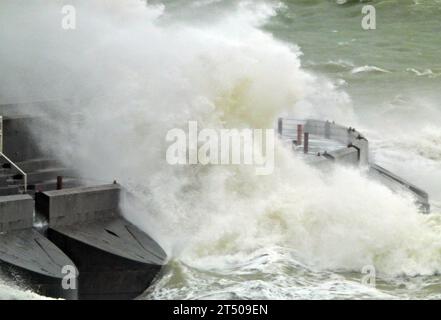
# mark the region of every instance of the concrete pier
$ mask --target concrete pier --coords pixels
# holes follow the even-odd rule
[[[166,255],[160,246],[151,238],[122,217],[119,208],[120,185],[112,185],[84,187],[84,183],[71,168],[66,168],[54,155],[49,153],[47,146],[51,134],[60,130],[59,121],[81,121],[81,114],[74,113],[66,117],[74,108],[69,108],[67,100],[19,104],[0,105],[0,268],[12,278],[20,275],[19,285],[43,295],[71,299],[130,299],[136,297],[146,289],[165,263]],[[62,271],[64,266],[71,266],[76,272],[74,280],[75,288],[66,289],[61,285],[65,275]],[[38,221],[38,231],[34,225]],[[61,117],[60,108],[64,110]]]
[[[49,220],[48,238],[72,259],[80,271],[78,298],[83,299],[133,299],[145,291],[166,262],[166,254],[155,241],[121,216],[119,209],[120,186],[115,184],[67,189],[44,192],[36,195],[37,210]]]
[[[380,181],[394,191],[403,190],[410,193],[414,197],[417,204],[423,213],[428,213],[430,210],[429,198],[426,192],[402,178],[383,168],[370,161],[369,156],[369,142],[362,134],[353,128],[341,126],[333,122],[309,119],[307,120],[302,120],[287,118],[281,118],[278,120],[279,138],[288,143],[285,144],[294,146],[294,151],[302,154],[305,160],[310,164],[328,170],[330,161],[345,165],[360,166],[368,168],[369,175],[374,178]],[[302,130],[308,139],[302,143],[299,134]]]
[[[40,294],[52,297],[72,299],[77,299],[76,278],[71,279],[74,283],[74,289],[64,290],[62,286],[62,281],[64,276],[63,269],[66,266],[70,266],[75,269],[74,263],[57,247],[37,231],[33,229],[34,205],[34,201],[30,195],[14,195],[0,197],[0,270],[14,278],[19,277],[19,285],[32,290]]]

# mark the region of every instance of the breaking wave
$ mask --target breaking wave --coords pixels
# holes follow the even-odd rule
[[[374,66],[364,66],[360,67],[356,67],[351,70],[351,73],[354,74],[366,72],[377,73],[390,73],[390,71]]]

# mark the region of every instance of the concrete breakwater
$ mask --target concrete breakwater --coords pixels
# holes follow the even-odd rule
[[[130,299],[134,298],[144,291],[158,273],[166,260],[166,254],[155,241],[121,216],[119,209],[119,197],[121,190],[120,186],[115,184],[75,188],[36,193],[36,208],[38,212],[47,218],[48,224],[47,237],[73,261],[78,269],[78,299],[84,299]]]
[[[410,193],[414,198],[416,203],[424,214],[430,212],[429,196],[425,191],[403,178],[378,165],[371,161],[369,154],[369,143],[362,133],[353,128],[340,125],[330,121],[312,120],[302,120],[287,118],[279,118],[278,123],[278,129],[279,137],[287,144],[291,146],[295,152],[302,154],[307,162],[320,167],[325,167],[330,164],[330,161],[348,165],[360,166],[368,169],[368,173],[372,178],[376,179],[387,186],[394,191],[402,191]]]
[[[166,261],[166,254],[154,240],[125,219],[120,212],[121,187],[116,183],[105,185],[90,185],[75,175],[75,168],[67,168],[52,154],[42,148],[39,142],[45,139],[44,134],[36,137],[31,128],[46,126],[48,120],[43,116],[35,115],[35,109],[27,110],[27,107],[49,107],[45,103],[23,106],[17,105],[1,106],[0,132],[0,267],[2,272],[22,286],[45,296],[70,299],[130,299],[135,298],[147,289]]]

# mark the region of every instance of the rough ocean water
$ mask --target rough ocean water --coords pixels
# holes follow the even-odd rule
[[[46,147],[56,148],[67,164],[74,164],[82,175],[110,181],[116,179],[132,194],[123,206],[125,216],[157,239],[169,255],[170,261],[154,284],[141,298],[148,299],[353,299],[441,298],[441,90],[441,61],[439,57],[441,42],[441,0],[369,1],[377,9],[377,30],[365,31],[361,27],[363,1],[241,1],[217,0],[183,1],[71,1],[77,7],[77,31],[67,32],[60,29],[60,5],[51,1],[17,1],[0,2],[0,103],[77,97],[89,102],[76,106],[84,115],[84,123],[72,138],[56,134]],[[432,215],[422,215],[406,195],[393,193],[355,169],[339,167],[325,174],[309,167],[282,146],[277,144],[275,170],[270,176],[255,176],[253,168],[242,166],[170,166],[165,161],[165,136],[168,129],[184,127],[189,120],[196,120],[205,128],[238,127],[271,128],[280,114],[334,120],[364,132],[371,142],[372,159],[428,191],[431,197]],[[0,299],[37,299],[42,298],[22,288],[0,275]],[[365,266],[376,267],[376,288],[362,284]]]

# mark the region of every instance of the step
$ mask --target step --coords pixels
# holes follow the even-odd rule
[[[12,174],[13,173],[8,173],[10,174],[0,174],[0,187],[5,187],[9,185],[10,184],[8,180],[9,180]]]
[[[28,185],[27,194],[34,196],[35,192],[40,191],[51,191],[57,189],[57,179],[45,181],[31,185]],[[0,196],[6,196],[10,195],[23,194],[23,186],[17,185],[10,185],[8,186],[0,186]],[[78,179],[72,178],[63,178],[63,189],[74,188],[79,187],[83,185]]]
[[[1,187],[0,188],[0,196],[4,196],[11,195],[19,194],[20,193],[20,189],[19,186],[3,186]]]
[[[49,191],[56,190],[57,188],[57,181],[58,180],[54,179],[53,180],[49,180],[37,183],[33,185],[28,187],[28,193],[33,194],[37,191]],[[80,181],[78,179],[72,178],[63,178],[63,183],[62,185],[63,189],[73,188],[78,187],[82,185]]]
[[[57,176],[74,176],[73,170],[65,168],[50,168],[46,169],[42,169],[27,174],[27,184],[30,185],[50,180],[55,180]],[[18,174],[8,181],[12,184],[19,184],[23,183],[23,177]]]
[[[27,173],[30,173],[35,171],[44,169],[49,168],[60,167],[60,163],[56,160],[48,158],[37,158],[16,163],[17,166],[22,170]]]

